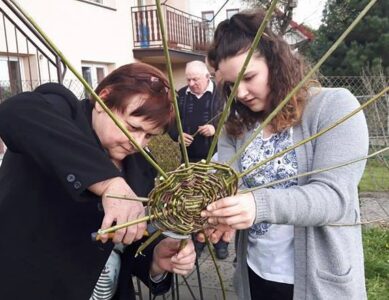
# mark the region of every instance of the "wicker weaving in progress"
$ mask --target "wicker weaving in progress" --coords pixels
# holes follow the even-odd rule
[[[234,170],[226,165],[215,163],[210,163],[206,164],[204,160],[197,163],[190,163],[188,167],[183,164],[177,169],[169,173],[167,179],[161,178],[156,182],[156,186],[151,192],[149,196],[148,210],[150,218],[154,226],[162,231],[170,231],[179,234],[188,234],[202,230],[208,227],[207,218],[200,216],[200,212],[205,209],[211,203],[218,199],[237,194],[237,189],[238,177]]]

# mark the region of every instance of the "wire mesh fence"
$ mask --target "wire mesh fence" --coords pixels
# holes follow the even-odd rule
[[[388,85],[388,79],[384,75],[379,76],[331,76],[318,78],[323,87],[341,87],[346,88],[354,94],[361,104],[365,102],[379,92]],[[371,143],[381,145],[381,146],[388,145],[387,139],[389,135],[389,100],[388,95],[384,95],[379,101],[365,109],[364,113],[365,113],[369,128],[369,135],[372,140]]]

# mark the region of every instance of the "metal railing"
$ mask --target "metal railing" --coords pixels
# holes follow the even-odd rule
[[[200,18],[177,9],[168,5],[162,5],[162,9],[166,27],[168,47],[172,49],[192,51],[205,51],[210,43],[214,31],[207,21]],[[161,37],[156,7],[155,5],[149,5],[145,6],[131,7],[132,22],[134,43],[134,48],[162,48],[162,37]]]
[[[0,82],[0,101],[14,94],[27,90],[31,90],[36,86],[45,82],[52,81],[61,83],[64,77],[66,70],[60,59],[46,42],[17,9],[8,0],[0,0],[0,42],[0,59],[1,67],[6,69],[2,71],[3,76],[8,74],[8,80],[4,80],[4,78],[0,78],[4,82]]]

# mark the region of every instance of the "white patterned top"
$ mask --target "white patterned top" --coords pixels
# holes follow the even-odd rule
[[[294,226],[290,225],[280,225],[261,222],[252,226],[249,230],[249,239],[247,263],[254,272],[261,277],[267,280],[291,284],[294,284],[294,251],[293,247],[294,233]],[[263,138],[261,133],[253,140],[242,155],[240,163],[242,172],[246,170],[252,166],[280,152],[293,144],[292,135],[292,128],[279,133],[274,134],[267,138]],[[251,188],[272,182],[276,180],[287,178],[297,174],[297,160],[295,151],[292,150],[260,167],[249,174],[243,177],[243,181],[247,187]],[[297,179],[293,179],[282,183],[276,184],[270,188],[283,189],[297,184]]]

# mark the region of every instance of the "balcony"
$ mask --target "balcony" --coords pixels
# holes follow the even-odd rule
[[[165,29],[169,51],[172,63],[184,63],[194,60],[204,60],[208,46],[213,36],[213,28],[205,21],[199,17],[194,16],[182,11],[168,5],[162,5],[162,11],[165,24]],[[163,52],[163,45],[157,13],[157,9],[155,5],[133,7],[131,10],[134,45],[133,52],[135,58],[147,63],[156,64],[165,63],[165,58]]]

